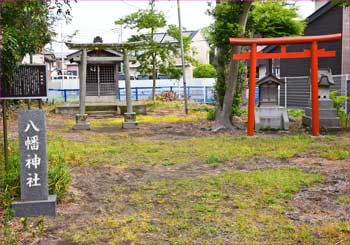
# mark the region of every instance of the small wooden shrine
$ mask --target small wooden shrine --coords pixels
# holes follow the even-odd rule
[[[279,104],[279,89],[277,88],[283,84],[281,80],[275,76],[271,74],[261,78],[258,82],[257,80],[257,85],[259,88],[259,107],[266,106],[278,106]]]
[[[96,37],[93,43],[87,44],[92,46],[87,51],[86,80],[85,79],[86,87],[86,104],[96,104],[101,103],[108,104],[114,104],[117,102],[118,80],[118,72],[120,65],[123,61],[123,54],[114,50],[101,47],[102,43],[102,38]],[[81,73],[82,69],[81,58],[82,52],[80,50],[67,56],[68,60],[72,63],[74,62],[79,64],[79,79],[83,78]]]

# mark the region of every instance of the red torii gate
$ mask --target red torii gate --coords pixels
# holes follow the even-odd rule
[[[313,136],[319,136],[320,132],[319,119],[318,86],[318,57],[336,57],[336,51],[327,51],[324,49],[318,49],[318,42],[328,42],[340,40],[342,36],[342,33],[318,36],[289,37],[267,38],[230,38],[230,45],[250,45],[250,52],[245,52],[241,54],[234,54],[232,59],[239,60],[245,60],[250,59],[249,97],[248,106],[248,119],[247,136],[254,136],[254,124],[255,102],[256,72],[256,59],[269,59],[280,58],[284,59],[295,58],[311,58],[311,77],[312,111],[312,132]],[[286,44],[300,44],[302,43],[311,43],[311,50],[305,50],[301,52],[287,52]],[[281,49],[280,53],[269,53],[257,52],[257,45],[276,45],[274,44],[280,45]]]

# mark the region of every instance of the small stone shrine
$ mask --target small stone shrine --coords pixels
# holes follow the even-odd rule
[[[47,216],[56,216],[56,195],[48,195],[48,168],[46,132],[46,118],[44,110],[30,110],[28,111],[19,111],[18,118],[19,141],[20,157],[20,180],[21,196],[20,200],[12,203],[12,207],[15,212],[15,216],[19,217],[38,216],[44,215]]]
[[[279,106],[279,86],[283,84],[283,82],[275,76],[270,74],[264,77],[257,81],[257,85],[259,88],[259,102],[258,107],[255,108],[255,130],[258,131],[261,129],[265,129],[288,130],[289,126],[289,121],[288,117],[287,108]]]
[[[330,90],[330,86],[335,85],[334,80],[330,69],[320,69],[318,73],[318,89],[319,107],[319,111],[320,127],[324,129],[331,129],[340,128],[340,120],[337,116],[337,110],[333,107],[333,103],[329,96]],[[312,115],[311,98],[309,101],[309,106],[305,108],[305,115],[303,118],[303,125],[310,127],[312,124]]]
[[[70,61],[79,63],[80,91],[79,99],[80,103],[79,108],[79,112],[76,116],[76,122],[73,129],[82,130],[90,130],[90,125],[86,111],[86,103],[100,104],[105,105],[111,104],[115,106],[117,102],[118,80],[118,75],[119,65],[124,61],[126,97],[127,111],[125,115],[125,122],[123,125],[124,128],[137,128],[136,115],[133,111],[131,96],[131,90],[129,70],[129,57],[124,56],[128,54],[128,49],[133,49],[138,46],[138,42],[130,43],[103,43],[101,37],[96,37],[93,43],[76,43],[66,42],[67,47],[71,49],[76,49],[80,50],[68,56],[67,56]]]

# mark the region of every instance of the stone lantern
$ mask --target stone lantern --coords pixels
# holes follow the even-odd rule
[[[318,89],[319,107],[319,111],[320,127],[324,129],[335,129],[340,127],[340,120],[337,116],[337,110],[333,107],[333,103],[329,96],[331,90],[331,86],[335,84],[332,74],[330,69],[319,69],[318,76]],[[311,98],[309,101],[309,106],[305,108],[305,115],[303,118],[303,125],[310,127],[312,124],[312,117]],[[310,78],[309,80],[309,86],[310,84]]]
[[[319,88],[318,89],[318,96],[319,100],[326,100],[330,99],[329,96],[330,90],[330,86],[335,85],[334,80],[330,69],[320,69],[318,75],[319,82],[318,83]]]

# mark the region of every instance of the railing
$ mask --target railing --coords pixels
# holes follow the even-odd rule
[[[199,102],[206,103],[214,103],[214,87],[210,86],[187,86],[187,95],[189,99]],[[48,96],[48,102],[63,102],[67,103],[72,102],[79,102],[79,89],[49,89]],[[132,93],[132,100],[136,101],[147,100],[152,97],[152,87],[131,87]],[[162,87],[156,87],[156,95],[160,95],[164,91],[175,91],[179,98],[183,98],[184,91],[183,87],[173,86],[164,86]],[[125,92],[125,88],[119,88],[116,92],[116,96],[117,100],[122,101],[126,101]]]

